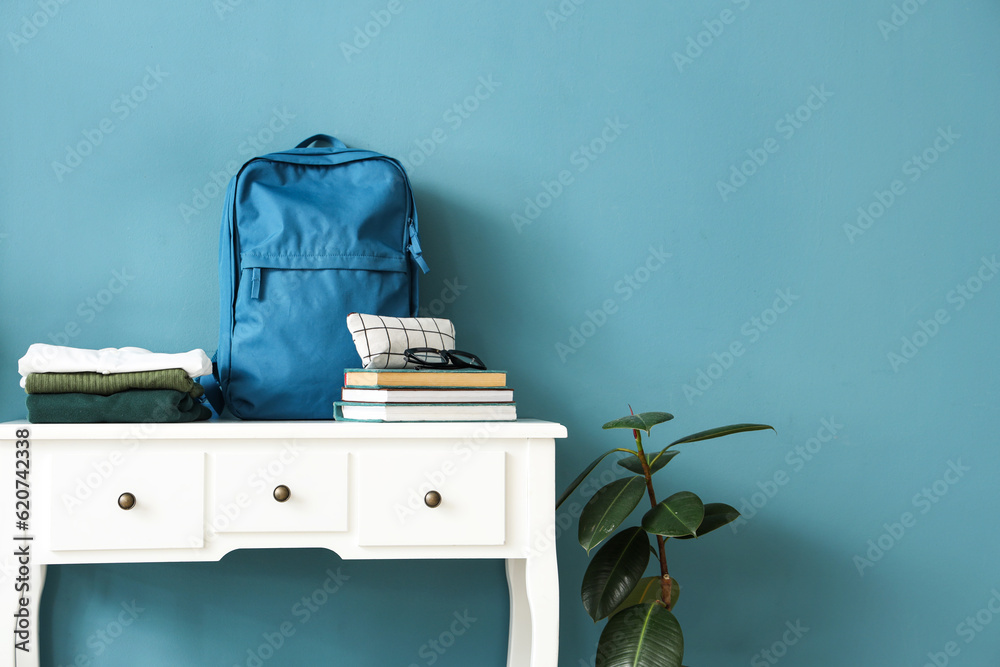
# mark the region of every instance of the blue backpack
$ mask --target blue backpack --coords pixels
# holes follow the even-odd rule
[[[371,151],[347,148],[342,142],[326,135],[315,135],[293,149],[257,157],[245,163],[229,184],[221,228],[219,274],[221,293],[221,319],[216,375],[223,403],[240,419],[333,419],[333,402],[340,399],[344,369],[359,366],[359,357],[345,322],[349,312],[359,312],[404,317],[416,316],[418,305],[417,267],[426,272],[418,237],[417,213],[407,176],[399,161]],[[316,142],[329,143],[330,147],[309,147]]]

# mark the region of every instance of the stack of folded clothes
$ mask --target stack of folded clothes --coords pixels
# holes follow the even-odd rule
[[[212,365],[204,351],[199,349],[177,354],[159,353],[132,347],[93,350],[34,343],[19,361],[20,384],[27,392],[28,421],[35,423],[136,422],[188,422],[208,419],[212,413],[202,402],[203,387],[191,378],[212,373]]]

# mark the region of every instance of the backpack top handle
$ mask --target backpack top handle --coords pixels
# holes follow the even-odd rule
[[[311,146],[311,144],[322,142],[330,144],[334,149],[343,149],[347,147],[343,142],[327,134],[316,134],[306,139],[297,145],[296,148],[306,148]]]

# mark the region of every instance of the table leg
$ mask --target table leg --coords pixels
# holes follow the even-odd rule
[[[554,548],[542,554],[533,555],[523,559],[507,559],[506,568],[510,597],[510,624],[507,667],[556,667],[558,659],[559,618],[558,573]]]
[[[526,569],[526,559],[506,559],[506,570],[510,600],[510,616],[507,666],[529,665],[531,644],[531,612],[527,597],[525,573]]]

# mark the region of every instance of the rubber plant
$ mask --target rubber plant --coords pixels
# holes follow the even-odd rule
[[[680,453],[674,447],[740,433],[774,428],[761,424],[737,424],[710,429],[678,439],[650,456],[644,451],[641,432],[651,435],[652,426],[674,419],[671,414],[664,412],[644,412],[623,417],[604,424],[603,429],[632,429],[636,449],[617,448],[604,453],[589,465],[566,489],[556,503],[558,508],[605,457],[617,453],[624,453],[617,463],[632,474],[599,488],[585,505],[579,519],[579,542],[588,554],[601,543],[606,542],[592,558],[584,575],[581,590],[583,605],[595,622],[608,618],[597,647],[596,667],[682,667],[684,641],[680,625],[672,611],[680,592],[676,580],[669,574],[666,556],[666,541],[671,538],[682,540],[700,537],[737,519],[741,514],[725,503],[705,503],[690,491],[679,491],[658,502],[652,478]],[[652,508],[643,515],[640,525],[616,531],[646,495]],[[659,575],[644,577],[651,553],[659,559]],[[650,535],[655,537],[656,549],[650,543]]]

